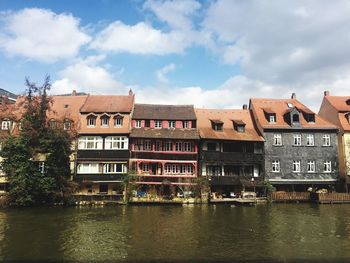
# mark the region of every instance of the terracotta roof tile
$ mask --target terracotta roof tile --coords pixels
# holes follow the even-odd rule
[[[300,128],[305,129],[337,129],[336,126],[326,121],[313,112],[308,108],[296,99],[251,99],[250,101],[251,107],[255,114],[257,121],[263,129],[290,129],[292,128],[290,124],[285,117],[286,113],[290,112],[291,106],[304,114],[300,114]],[[275,123],[270,123],[267,118],[265,110],[267,108],[276,114],[276,118]],[[305,118],[307,114],[315,114],[315,122],[308,122]]]
[[[134,96],[132,95],[127,96],[107,95],[89,95],[85,103],[79,112],[84,113],[91,113],[89,112],[102,113],[129,113],[132,111],[134,102]]]
[[[197,117],[197,127],[199,131],[201,138],[209,139],[230,140],[255,141],[263,141],[264,139],[259,135],[257,131],[254,127],[252,119],[249,110],[243,110],[221,109],[194,109]],[[223,131],[216,131],[212,129],[211,122],[214,119],[223,121]],[[245,128],[245,132],[239,132],[234,129],[233,124],[233,120],[236,120],[246,124]]]
[[[350,102],[350,96],[325,96],[324,98],[338,111],[346,112],[350,112],[350,104],[347,104],[347,100],[348,101]]]
[[[195,120],[196,118],[194,111],[193,105],[164,105],[144,104],[135,104],[133,115],[133,119],[141,119],[164,120]]]
[[[149,138],[170,139],[191,139],[198,140],[199,138],[199,134],[197,130],[196,129],[192,129],[188,130],[189,129],[161,129],[139,128],[133,128],[130,137],[135,138]]]

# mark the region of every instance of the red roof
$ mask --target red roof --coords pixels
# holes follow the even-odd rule
[[[132,95],[127,96],[107,95],[89,95],[84,105],[80,110],[81,113],[88,113],[92,112],[99,113],[105,113],[103,112],[110,113],[129,113],[132,111],[134,102],[134,96]]]

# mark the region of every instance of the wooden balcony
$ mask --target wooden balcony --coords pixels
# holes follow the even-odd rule
[[[82,160],[128,160],[130,156],[130,152],[127,150],[78,150],[77,154],[77,158]]]
[[[250,164],[258,164],[263,162],[263,154],[259,154],[243,152],[229,152],[209,151],[202,151],[200,157],[201,160],[205,160],[207,162],[217,162],[235,164],[241,164],[239,165],[245,164],[249,165]]]
[[[131,158],[136,159],[147,159],[166,160],[197,160],[197,153],[183,153],[165,152],[161,152],[143,151],[137,152],[139,151],[133,151],[131,154]]]
[[[76,177],[75,175],[74,180],[79,181],[114,181],[121,182],[126,174],[76,174]]]

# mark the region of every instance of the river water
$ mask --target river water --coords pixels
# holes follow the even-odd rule
[[[141,206],[73,207],[33,208],[0,210],[0,261],[90,261],[165,262],[217,262],[221,261],[266,262],[350,262],[350,205],[274,204],[272,205],[260,205],[253,207],[238,207],[227,205],[165,206]]]

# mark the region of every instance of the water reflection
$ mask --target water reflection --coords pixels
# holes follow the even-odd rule
[[[0,260],[22,260],[89,261],[93,260],[102,261],[153,261],[158,260],[197,261],[242,260],[251,261],[262,260],[271,261],[312,260],[316,262],[326,260],[340,261],[350,259],[350,206],[345,205],[333,206],[315,206],[306,204],[290,205],[273,205],[250,207],[237,207],[224,205],[210,206],[143,206],[113,207],[51,208],[13,209],[0,211]]]

